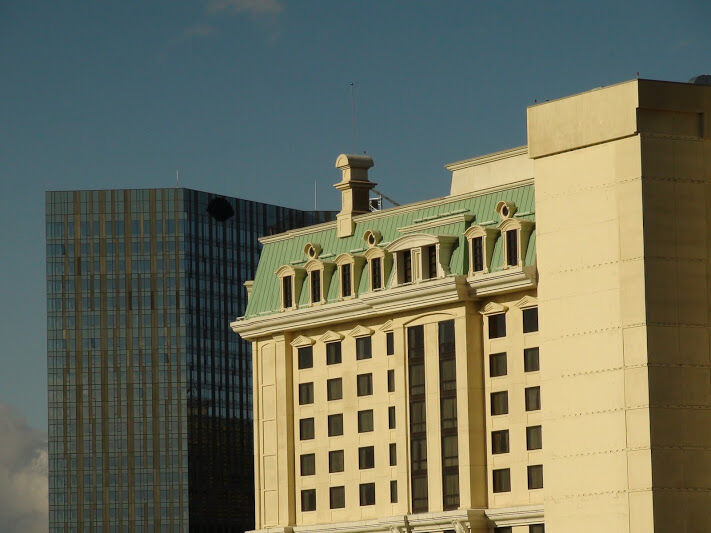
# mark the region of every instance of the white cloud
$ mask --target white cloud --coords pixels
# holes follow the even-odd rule
[[[280,0],[209,0],[207,7],[208,14],[216,14],[222,12],[235,14],[242,13],[246,13],[254,15],[274,15],[280,13],[284,7]]]
[[[48,528],[48,476],[47,439],[44,433],[30,427],[22,416],[8,405],[0,403],[0,533],[31,533],[46,532]]]

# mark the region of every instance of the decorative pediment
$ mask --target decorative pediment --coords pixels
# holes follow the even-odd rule
[[[507,311],[508,307],[498,303],[494,302],[489,302],[479,311],[482,315],[486,315],[502,313]]]
[[[527,295],[522,298],[513,304],[519,308],[524,309],[532,307],[536,307],[538,305],[538,301],[536,298]]]
[[[292,275],[303,274],[305,269],[301,267],[297,267],[290,265],[284,265],[275,271],[275,275],[281,278],[285,276]]]
[[[498,233],[497,229],[491,227],[487,227],[475,224],[469,227],[465,230],[464,235],[466,238],[471,239],[477,237],[489,237],[497,235]]]
[[[393,330],[393,321],[391,320],[387,320],[379,329],[379,331],[387,332]]]
[[[296,347],[294,348],[313,345],[315,341],[312,339],[308,337],[302,336],[304,335],[300,335],[297,337],[290,343],[292,347]]]
[[[394,240],[387,246],[387,250],[392,253],[419,247],[426,246],[435,245],[439,243],[439,236],[423,233],[417,233],[405,235]]]
[[[384,257],[386,254],[385,250],[379,247],[375,246],[370,248],[365,251],[363,255],[367,260],[371,260],[372,258],[379,257]]]
[[[352,337],[356,337],[369,336],[373,334],[373,330],[369,328],[360,325],[348,332],[348,335]]]
[[[330,330],[324,334],[320,337],[318,339],[320,342],[325,343],[340,341],[345,337],[343,335],[331,330]]]
[[[352,254],[348,253],[340,253],[335,259],[335,263],[339,266],[343,265],[344,264],[351,264],[355,262],[354,256]]]

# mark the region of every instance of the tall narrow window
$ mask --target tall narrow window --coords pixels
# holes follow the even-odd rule
[[[483,240],[483,237],[475,237],[470,240],[471,245],[472,271],[474,272],[480,272],[484,270]]]
[[[438,340],[440,375],[440,408],[442,463],[443,504],[445,510],[455,509],[459,507],[459,478],[457,404],[456,381],[452,383],[446,365],[456,361],[455,336],[455,326],[454,319],[438,323]]]
[[[390,466],[396,466],[397,464],[397,450],[396,443],[390,443],[389,446],[389,462]]]
[[[395,390],[395,373],[394,369],[389,369],[387,372],[387,380],[388,392],[394,392]]]
[[[382,288],[382,267],[381,258],[377,257],[370,260],[371,272],[371,290],[377,290]]]
[[[396,427],[396,421],[395,406],[389,406],[388,411],[389,429],[395,429]]]
[[[411,468],[412,508],[413,512],[428,512],[428,487],[427,470],[426,433],[425,384],[424,359],[425,355],[424,342],[424,326],[415,326],[407,329],[407,343],[409,374],[410,439],[411,447]]]
[[[412,282],[412,258],[411,253],[408,249],[407,251],[403,252],[403,268],[402,283],[407,283]]]
[[[391,480],[390,483],[390,499],[391,503],[397,503],[398,501],[397,480]]]
[[[542,449],[542,428],[539,424],[538,426],[531,426],[526,428],[526,436],[527,450],[531,450]]]
[[[539,347],[535,347],[531,348],[524,349],[524,371],[529,372],[540,371],[539,358]]]
[[[391,331],[386,333],[386,354],[389,355],[393,355],[394,353],[394,332]]]
[[[428,269],[427,270],[428,278],[432,279],[437,277],[437,254],[436,245],[432,245],[427,247],[426,251],[427,265]]]
[[[509,230],[505,232],[506,234],[506,251],[507,265],[512,266],[517,266],[519,261],[518,252],[518,230]]]
[[[352,292],[351,287],[351,264],[343,264],[341,267],[341,297],[347,297],[351,296]]]
[[[315,270],[310,273],[311,303],[317,303],[321,301],[321,273],[319,270]]]
[[[283,308],[287,309],[293,307],[292,286],[292,276],[284,276],[282,279],[282,295],[283,303],[282,301]]]

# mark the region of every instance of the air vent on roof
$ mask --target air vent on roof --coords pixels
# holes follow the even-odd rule
[[[711,85],[711,75],[707,74],[702,74],[704,75],[699,75],[694,77],[689,80],[689,84],[690,83],[698,85]]]
[[[207,212],[215,219],[221,222],[223,222],[234,216],[234,210],[229,201],[222,197],[216,197],[209,201],[207,208]]]

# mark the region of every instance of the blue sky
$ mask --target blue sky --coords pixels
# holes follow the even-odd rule
[[[178,168],[182,185],[301,208],[312,208],[315,180],[321,208],[336,208],[338,197],[330,185],[340,178],[332,163],[340,152],[365,149],[376,161],[372,174],[385,193],[402,203],[447,194],[449,182],[444,163],[525,143],[525,106],[635,77],[684,81],[697,74],[711,72],[711,4],[705,0],[561,2],[360,2],[261,0],[211,0],[139,2],[0,2],[0,265],[0,337],[0,403],[12,404],[37,429],[46,426],[46,386],[43,191],[52,189],[173,186]],[[353,143],[349,83],[356,83],[357,142]]]

